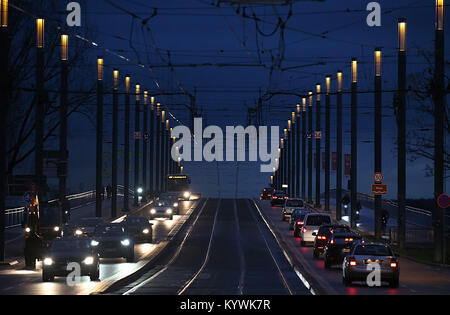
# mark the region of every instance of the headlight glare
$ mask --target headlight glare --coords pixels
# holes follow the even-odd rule
[[[51,266],[53,264],[53,260],[50,258],[45,258],[44,261],[43,260],[45,266]]]
[[[122,239],[121,244],[124,246],[129,246],[130,245],[130,241],[127,239],[123,240]]]
[[[94,258],[92,257],[88,257],[82,262],[87,265],[92,265],[94,262]]]
[[[91,246],[95,247],[99,245],[99,242],[95,240],[92,240],[91,242]]]

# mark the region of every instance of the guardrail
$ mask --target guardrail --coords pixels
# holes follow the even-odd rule
[[[89,191],[80,193],[67,196],[67,198],[70,202],[71,209],[74,210],[90,204],[96,201],[96,190]],[[24,207],[17,208],[5,209],[5,228],[9,229],[21,226],[23,220],[24,212]],[[118,185],[118,195],[123,197],[124,186]],[[135,195],[133,190],[129,190],[131,197]],[[49,203],[53,203],[58,200],[50,200]]]

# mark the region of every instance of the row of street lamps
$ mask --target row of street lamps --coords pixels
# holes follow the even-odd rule
[[[287,185],[289,195],[301,197],[316,208],[321,208],[321,142],[322,138],[321,117],[321,97],[325,94],[325,210],[330,211],[330,169],[331,159],[330,134],[335,131],[336,139],[336,220],[342,220],[342,202],[343,197],[342,178],[343,151],[342,146],[342,101],[343,93],[342,86],[343,72],[337,71],[337,88],[335,92],[331,91],[331,75],[326,77],[326,89],[324,94],[321,88],[321,84],[317,84],[315,93],[311,91],[302,98],[302,104],[298,104],[284,132],[279,151],[279,168],[274,170],[271,181],[275,188],[280,190]],[[399,245],[402,249],[405,245],[406,231],[406,95],[407,91],[406,84],[406,31],[407,23],[406,19],[398,19],[398,88],[396,98],[397,113],[398,183],[398,211],[397,220]],[[434,87],[435,146],[434,151],[434,200],[444,193],[444,145],[445,141],[444,126],[446,111],[444,76],[444,0],[436,0],[436,57]],[[357,195],[358,113],[358,61],[354,57],[351,61],[351,134],[350,188],[351,213],[350,218],[351,226],[356,228],[356,218],[358,199]],[[374,146],[375,158],[374,173],[382,173],[382,48],[376,48],[374,52],[374,109]],[[439,208],[436,201],[433,213],[433,223],[435,239],[435,260],[441,262],[445,260],[446,240],[445,210]],[[374,209],[375,213],[374,229],[376,238],[381,239],[382,195],[375,195]],[[336,131],[330,130],[330,95],[336,95]],[[313,138],[316,138],[316,179],[315,200],[313,200]],[[316,123],[313,127],[313,112],[315,108],[316,114]],[[312,105],[315,94],[315,107]]]

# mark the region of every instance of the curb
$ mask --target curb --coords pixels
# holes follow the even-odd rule
[[[112,293],[115,290],[137,279],[147,272],[153,266],[154,262],[161,258],[168,250],[170,245],[172,245],[172,240],[174,240],[191,222],[193,218],[194,211],[201,208],[201,204],[204,205],[208,199],[200,200],[200,201],[183,224],[180,227],[176,233],[169,240],[162,243],[166,243],[158,249],[156,254],[146,263],[139,269],[125,277],[117,280],[112,283],[106,288],[100,291],[93,292],[89,295],[104,295]],[[203,204],[200,202],[204,202]]]

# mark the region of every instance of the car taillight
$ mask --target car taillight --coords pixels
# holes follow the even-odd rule
[[[303,222],[299,221],[298,220],[297,225],[303,225]]]
[[[391,259],[390,266],[392,268],[396,268],[398,267],[398,263],[396,259]]]
[[[327,240],[327,237],[325,236],[318,236],[318,240]]]
[[[286,200],[290,198],[286,197],[284,197],[285,200],[286,198]]]
[[[273,197],[271,198],[273,199],[277,199],[277,197],[275,196]]]
[[[306,233],[308,231],[306,227],[303,228],[303,233]]]
[[[334,244],[334,240],[332,240],[331,239],[330,244]]]
[[[357,266],[357,262],[355,258],[353,257],[351,257],[350,260],[349,265],[353,267],[356,266]]]

